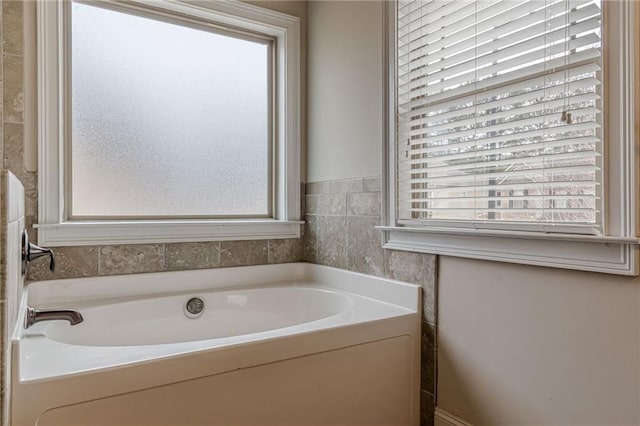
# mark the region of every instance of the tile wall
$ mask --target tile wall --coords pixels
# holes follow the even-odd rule
[[[302,261],[302,239],[287,239],[285,240],[225,241],[182,243],[126,245],[67,247],[55,247],[56,261],[56,271],[52,274],[48,268],[48,263],[44,261],[36,261],[29,266],[28,280],[40,280],[98,276],[137,273],[200,269],[234,266],[241,266]]]
[[[436,361],[436,328],[437,316],[436,255],[382,249],[381,232],[374,227],[381,223],[381,179],[377,177],[352,179],[327,181],[308,183],[306,187],[306,219],[304,245],[304,257],[306,261],[399,280],[422,285],[423,292],[422,347],[421,397],[421,425],[432,425],[435,405]]]

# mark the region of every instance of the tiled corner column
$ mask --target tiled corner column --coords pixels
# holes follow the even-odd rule
[[[377,177],[307,183],[306,189],[306,218],[304,248],[304,257],[306,261],[394,279],[421,285],[423,290],[421,400],[421,425],[433,425],[434,420],[436,380],[436,326],[437,316],[436,255],[382,249],[382,233],[374,227],[381,223],[381,179]]]

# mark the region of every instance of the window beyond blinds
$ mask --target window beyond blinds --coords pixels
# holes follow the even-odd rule
[[[399,222],[404,224],[473,223],[494,226],[499,223],[540,224],[546,224],[580,232],[597,232],[601,221],[599,213],[601,136],[600,66],[601,62],[601,4],[593,0],[491,0],[475,1],[453,0],[398,0],[397,5],[397,205]]]

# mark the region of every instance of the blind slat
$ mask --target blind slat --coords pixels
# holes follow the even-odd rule
[[[530,169],[497,172],[477,173],[466,175],[443,176],[416,178],[408,179],[413,183],[434,183],[443,182],[448,183],[473,181],[479,179],[493,179],[518,176],[531,179],[535,176],[543,176],[547,174],[557,176],[558,172],[568,174],[580,172],[593,172],[599,170],[599,167],[595,165],[580,165],[578,166],[567,166],[545,167]],[[404,181],[400,179],[398,181]]]
[[[518,95],[506,96],[496,101],[491,102],[479,103],[470,102],[469,106],[454,105],[455,109],[449,108],[446,110],[437,111],[430,114],[424,118],[419,118],[427,114],[422,114],[422,111],[403,114],[399,116],[399,122],[404,123],[410,122],[412,127],[423,124],[439,122],[461,116],[467,116],[474,113],[495,109],[503,108],[506,106],[524,104],[544,103],[547,108],[551,105],[569,99],[569,102],[574,103],[598,100],[601,97],[595,92],[590,92],[584,93],[585,90],[599,84],[598,80],[594,78],[585,78],[566,84],[558,85],[530,91]],[[565,95],[566,92],[575,92],[578,91],[583,94]],[[553,97],[552,101],[546,100]]]
[[[440,69],[436,72],[419,78],[404,85],[400,89],[408,88],[407,93],[411,95],[417,92],[421,94],[434,94],[458,84],[473,84],[472,81],[486,79],[496,75],[501,75],[531,63],[533,58],[537,57],[539,62],[543,61],[545,57],[564,53],[567,47],[559,44],[546,48],[540,45],[537,40],[531,40],[500,52],[488,55],[482,59],[482,63],[475,61],[468,61],[449,68]],[[600,39],[596,34],[587,34],[570,41],[567,49],[576,50],[594,44]],[[495,63],[494,61],[516,54],[510,59]],[[479,69],[472,67],[477,64],[486,66]]]
[[[591,130],[599,128],[600,124],[596,122],[589,122],[585,123],[579,123],[563,126],[559,126],[548,128],[531,130],[507,135],[467,141],[448,144],[447,147],[451,149],[467,148],[478,145],[485,144],[495,144],[505,142],[509,142],[514,143],[518,141],[524,141],[539,138],[547,137],[555,134],[561,131],[569,133],[580,131]],[[412,155],[426,153],[432,153],[443,149],[442,145],[435,146],[410,150]]]
[[[418,128],[402,135],[415,136],[423,135],[426,132],[438,134],[433,137],[455,138],[458,131],[452,130],[464,127],[474,127],[474,130],[483,133],[489,131],[497,131],[530,124],[537,124],[547,117],[551,121],[554,117],[561,120],[561,114],[553,112],[547,114],[531,116],[535,113],[543,113],[564,105],[575,105],[576,103],[594,101],[597,99],[597,95],[592,94],[582,96],[581,100],[575,100],[570,97],[547,102],[542,101],[531,105],[523,106],[481,116],[458,120],[452,120],[446,123],[438,125],[425,126],[420,123],[411,123],[416,125],[420,124],[422,125]],[[571,110],[575,117],[581,115],[596,114],[600,112],[598,108],[594,107],[573,107]],[[499,121],[512,117],[521,117],[503,121],[495,125],[482,125],[482,123]],[[443,132],[448,129],[450,132]]]
[[[400,192],[425,194],[434,193],[445,193],[476,190],[479,191],[517,189],[566,189],[567,182],[540,181],[538,182],[510,183],[508,188],[501,184],[494,184],[464,185],[441,187],[437,187],[413,189],[401,189]],[[576,180],[571,180],[571,186],[575,188],[584,188],[590,190],[595,184],[590,180]],[[595,186],[600,185],[596,181]]]
[[[528,41],[540,40],[542,45],[549,45],[584,32],[598,28],[599,24],[599,10],[596,5],[592,4],[585,7],[569,13],[557,16],[549,20],[539,19],[547,11],[542,11],[529,15],[526,19],[516,20],[480,34],[475,33],[470,37],[463,40],[455,40],[448,36],[441,39],[436,43],[428,43],[417,56],[418,51],[412,51],[400,56],[400,64],[410,69],[420,67],[409,72],[410,80],[420,75],[428,74],[428,64],[450,66],[445,61],[452,63],[458,63],[465,59],[478,58],[484,58],[486,54]]]
[[[578,138],[574,138],[546,141],[529,142],[517,145],[501,146],[479,149],[471,149],[462,153],[458,153],[438,155],[421,158],[405,160],[400,159],[398,162],[401,168],[406,164],[410,165],[419,164],[427,164],[442,162],[444,157],[451,160],[457,160],[470,159],[476,157],[482,157],[507,153],[515,154],[520,152],[533,151],[540,151],[551,148],[568,147],[572,145],[582,148],[591,146],[601,142],[599,138],[595,137],[582,137]]]
[[[440,26],[445,26],[450,22],[456,20],[458,16],[464,16],[472,13],[475,9],[474,0],[454,0],[456,1],[439,2],[443,5],[428,12],[421,10],[420,12],[402,16],[399,21],[402,25],[398,25],[398,35],[400,39],[405,39],[410,42],[416,39],[416,31],[420,32],[424,28],[435,22]],[[470,12],[469,6],[473,7]]]
[[[429,7],[421,8],[414,11],[410,14],[399,14],[398,23],[398,37],[404,44],[414,48],[425,43],[429,43],[434,41],[434,37],[441,38],[442,34],[434,34],[443,28],[452,28],[470,25],[476,13],[479,17],[482,14],[486,15],[486,9],[492,6],[491,1],[479,2],[470,1],[462,2],[456,0],[452,2],[447,1],[443,6],[437,9],[433,7],[429,11]],[[456,3],[460,6],[455,13],[443,13],[443,8],[455,6]],[[501,3],[508,7],[513,7],[505,4],[505,0],[498,0],[493,3],[494,7]],[[437,26],[431,26],[430,32],[425,30],[432,23],[437,22]]]
[[[500,2],[491,9],[492,14],[490,18],[478,24],[478,33],[470,21],[465,23],[455,22],[463,29],[457,32],[458,28],[452,26],[441,28],[437,31],[447,36],[434,37],[430,34],[423,36],[422,44],[416,44],[416,48],[411,49],[407,47],[405,52],[401,51],[401,66],[418,60],[429,52],[442,48],[472,37],[479,42],[490,41],[494,33],[480,32],[488,28],[495,28],[495,36],[504,35],[515,29],[519,29],[545,19],[546,14],[556,14],[564,10],[564,5],[558,2],[546,9],[539,10],[533,13],[527,14],[540,6],[534,1],[523,0],[525,1],[506,1]],[[591,0],[580,0],[572,3],[574,8],[586,4]],[[400,73],[400,77],[404,77],[404,73]]]
[[[508,209],[504,208],[455,208],[452,207],[448,208],[414,208],[410,210],[413,212],[422,212],[445,211],[463,211],[486,212],[502,212]],[[563,212],[568,213],[572,213],[589,212],[594,209],[588,208],[560,208],[556,207],[552,210],[557,213]],[[542,211],[546,209],[543,207],[538,207],[540,208],[524,209],[511,208],[507,210],[511,213],[528,213],[532,211]]]
[[[596,195],[585,194],[575,195],[572,194],[568,195],[531,195],[511,196],[513,195],[495,196],[451,197],[435,198],[437,197],[427,198],[400,198],[400,201],[410,201],[414,203],[433,203],[442,202],[467,201],[470,199],[484,201],[508,201],[517,202],[530,201],[534,202],[547,200],[564,201],[573,200],[592,201],[598,199]]]
[[[553,112],[548,114],[492,124],[484,126],[479,126],[471,128],[458,129],[454,128],[449,133],[443,133],[431,136],[423,134],[429,129],[422,129],[419,131],[409,133],[414,136],[411,140],[411,148],[415,147],[424,148],[424,144],[431,146],[441,146],[446,144],[448,146],[457,145],[468,141],[456,141],[457,139],[473,137],[476,143],[480,140],[489,138],[498,141],[499,138],[504,137],[515,136],[533,131],[528,129],[527,126],[543,126],[542,130],[547,130],[547,134],[551,134],[559,132],[565,133],[570,131],[591,129],[597,127],[597,123],[593,122],[593,126],[585,126],[589,123],[577,123],[573,125],[544,126],[544,123],[550,123],[561,120],[561,114]],[[597,114],[599,109],[592,107],[573,110],[574,115],[588,115]],[[515,131],[507,135],[496,133],[507,130],[512,130],[519,127],[524,128],[524,131]]]
[[[522,68],[504,75],[461,86],[438,94],[432,94],[426,99],[426,93],[416,95],[412,92],[400,92],[398,97],[402,100],[408,98],[408,102],[401,102],[398,106],[402,109],[423,105],[426,101],[431,105],[458,98],[474,93],[481,94],[485,91],[504,87],[509,85],[513,85],[522,88],[521,80],[526,79],[531,76],[538,76],[541,80],[543,85],[545,77],[553,74],[561,75],[566,73],[565,69],[570,68],[574,65],[581,64],[585,62],[595,60],[601,57],[600,51],[594,48],[572,54],[568,59],[560,58]]]
[[[494,168],[505,165],[511,165],[528,166],[541,163],[549,163],[557,161],[565,160],[592,159],[601,155],[591,150],[585,151],[558,153],[550,155],[540,155],[501,159],[493,159],[488,161],[470,162],[436,166],[431,166],[427,168],[418,168],[403,170],[399,170],[399,175],[413,175],[417,173],[428,173],[433,176],[436,174],[454,170],[464,173],[471,171],[480,169],[484,167],[489,168]],[[445,177],[457,176],[448,173]],[[447,159],[445,155],[441,161],[446,162]],[[476,172],[478,175],[482,172]]]
[[[532,78],[519,81],[515,83],[499,86],[490,90],[484,90],[477,94],[472,91],[468,94],[464,94],[457,96],[451,96],[451,99],[444,101],[439,100],[435,101],[431,98],[421,98],[404,104],[400,104],[398,108],[409,111],[399,113],[399,117],[412,116],[420,114],[428,114],[435,113],[462,105],[465,107],[490,102],[499,102],[503,97],[505,93],[520,92],[526,89],[531,91],[544,90],[552,90],[561,87],[571,91],[583,88],[581,80],[564,83],[554,83],[549,87],[544,80],[555,80],[564,78],[569,79],[577,78],[579,76],[599,72],[600,66],[592,61],[583,65],[571,68],[568,72],[563,70],[559,71],[554,70],[546,74],[537,75]],[[591,81],[590,86],[595,87],[600,83]],[[496,100],[491,99],[500,95],[500,99]],[[485,98],[491,100],[485,102]]]

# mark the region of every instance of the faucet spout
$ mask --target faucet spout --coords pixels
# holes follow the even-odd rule
[[[27,305],[27,309],[25,321],[25,329],[30,328],[33,324],[44,321],[61,320],[67,320],[72,326],[83,322],[84,318],[80,313],[74,310],[39,310]]]

